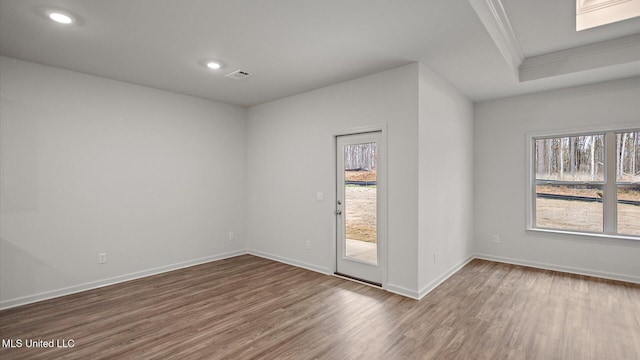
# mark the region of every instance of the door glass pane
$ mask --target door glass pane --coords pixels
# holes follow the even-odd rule
[[[377,220],[377,142],[349,145],[344,146],[345,196],[345,232],[346,236],[345,247],[345,256],[372,263],[377,264],[378,253]]]

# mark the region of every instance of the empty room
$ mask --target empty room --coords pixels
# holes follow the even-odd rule
[[[243,0],[0,0],[0,359],[640,359],[640,0],[397,0]]]

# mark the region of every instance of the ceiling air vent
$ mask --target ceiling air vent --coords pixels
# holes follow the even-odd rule
[[[250,76],[251,74],[245,71],[241,70],[237,70],[235,71],[230,73],[224,76],[226,77],[237,80],[241,80],[246,78]]]

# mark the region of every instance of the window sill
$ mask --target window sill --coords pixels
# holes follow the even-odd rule
[[[595,233],[580,232],[570,231],[549,229],[533,228],[527,228],[526,231],[533,234],[544,234],[542,233],[550,234],[567,236],[576,237],[584,237],[601,239],[606,240],[615,240],[640,241],[640,236],[620,235],[603,234]]]

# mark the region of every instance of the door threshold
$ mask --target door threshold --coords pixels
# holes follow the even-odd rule
[[[335,271],[334,276],[335,276],[360,283],[366,285],[372,286],[378,288],[382,288],[382,284],[380,283],[375,282],[362,279],[344,274],[336,272]]]

